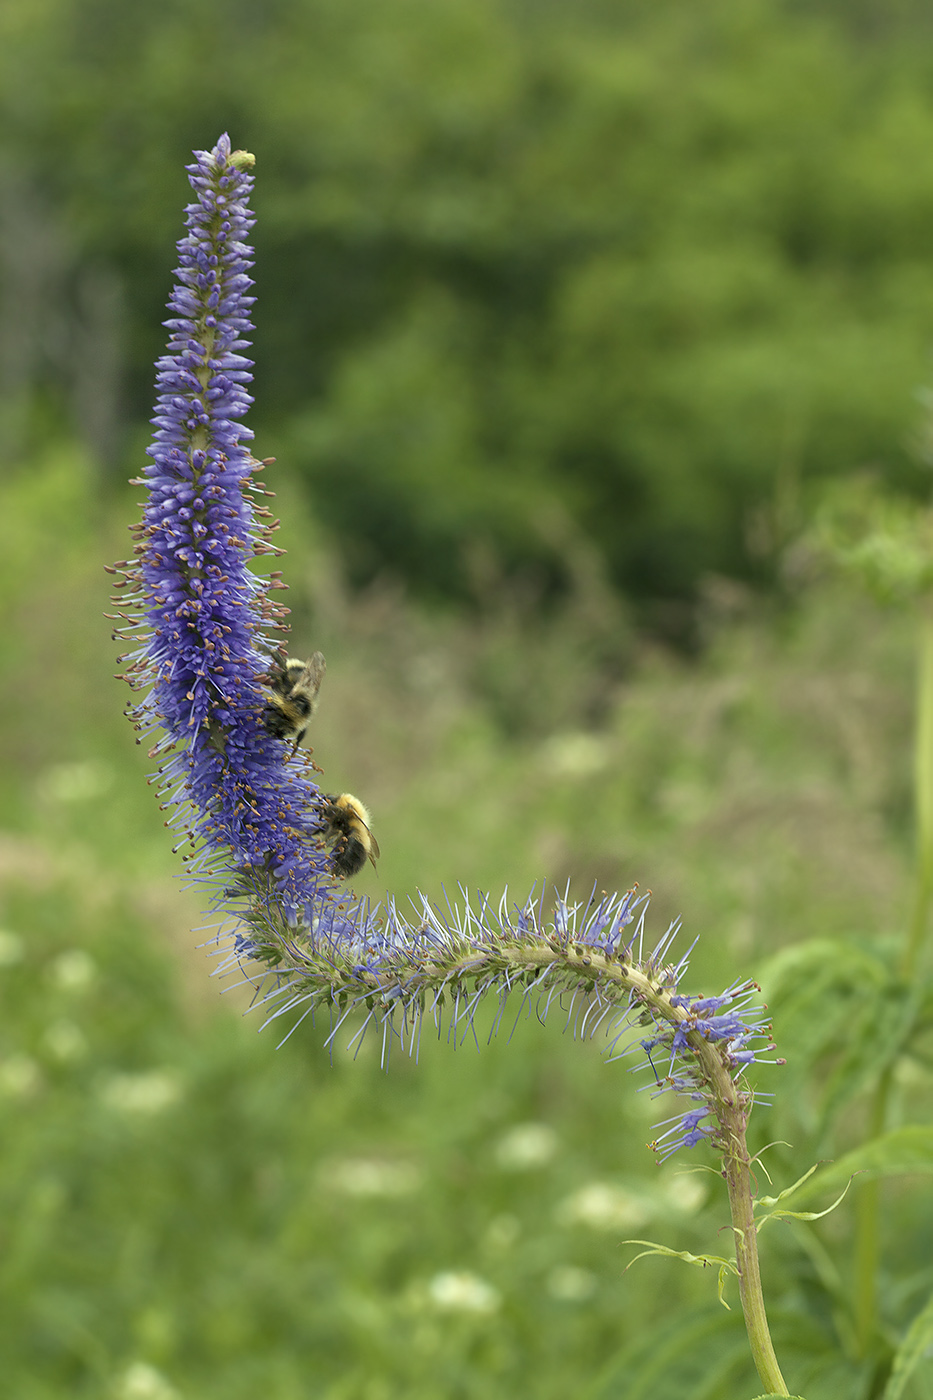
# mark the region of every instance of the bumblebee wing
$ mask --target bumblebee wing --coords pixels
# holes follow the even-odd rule
[[[368,824],[360,818],[357,818],[365,829],[369,837],[370,845],[370,849],[368,853],[368,857],[375,868],[376,860],[381,854],[378,842]]]
[[[353,820],[357,822],[366,832],[369,838],[369,846],[368,857],[375,868],[375,861],[381,854],[378,843],[370,827],[357,810],[353,815]]]
[[[326,662],[322,653],[317,650],[307,662],[297,681],[292,687],[290,693],[303,692],[309,695],[312,705],[316,703],[317,697],[326,669]]]
[[[286,667],[287,663],[287,654],[280,649],[275,651],[270,647],[262,646],[262,650],[266,651],[270,658],[266,671],[261,673],[258,678],[260,682],[282,695],[288,695],[290,688]]]

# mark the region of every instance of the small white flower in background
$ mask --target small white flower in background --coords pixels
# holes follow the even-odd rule
[[[633,1193],[619,1186],[602,1182],[591,1182],[562,1201],[557,1209],[557,1222],[564,1225],[583,1225],[596,1230],[621,1230],[640,1227],[657,1213],[658,1206],[645,1196]]]
[[[591,1271],[574,1266],[564,1265],[553,1268],[547,1276],[546,1287],[549,1295],[560,1301],[573,1302],[583,1301],[591,1297],[596,1290],[597,1278]]]
[[[40,1088],[42,1076],[37,1062],[26,1054],[18,1053],[0,1062],[0,1095],[8,1098],[23,1099],[31,1096]]]
[[[5,929],[0,929],[0,968],[12,966],[22,961],[24,954],[24,943],[22,938],[17,934]]]
[[[502,1301],[498,1290],[477,1275],[467,1271],[457,1272],[450,1271],[436,1274],[427,1287],[431,1302],[440,1310],[488,1315],[498,1310]]]
[[[103,1083],[100,1089],[100,1098],[106,1107],[128,1115],[150,1116],[160,1113],[177,1102],[182,1097],[182,1084],[178,1077],[167,1071],[156,1070],[135,1074],[114,1074]]]
[[[62,1019],[55,1022],[48,1026],[43,1035],[43,1044],[53,1058],[63,1063],[73,1062],[83,1057],[87,1051],[87,1041],[82,1031],[74,1022]]]
[[[893,1078],[899,1086],[910,1089],[922,1085],[926,1085],[928,1078],[928,1072],[925,1065],[920,1064],[917,1060],[903,1056],[896,1064],[893,1071]]]
[[[563,734],[557,734],[548,739],[543,747],[543,756],[546,767],[550,773],[568,777],[588,777],[608,767],[611,754],[610,744],[604,739],[584,732],[570,732]]]
[[[507,1250],[515,1244],[521,1232],[521,1224],[517,1217],[508,1213],[504,1213],[493,1218],[485,1230],[484,1243],[490,1248],[496,1250]]]
[[[501,1137],[496,1147],[495,1156],[497,1164],[502,1169],[513,1171],[522,1171],[545,1166],[553,1159],[558,1147],[558,1139],[554,1129],[545,1123],[530,1122],[514,1126]]]
[[[321,1164],[318,1173],[319,1182],[324,1188],[338,1191],[347,1195],[361,1197],[397,1197],[413,1193],[421,1184],[421,1173],[412,1163],[371,1158],[328,1159]]]
[[[80,992],[89,987],[95,979],[97,970],[95,962],[89,954],[82,949],[71,949],[63,952],[56,957],[50,966],[50,976],[53,982],[60,990],[68,992]]]
[[[113,1391],[115,1400],[181,1400],[180,1394],[161,1372],[147,1363],[138,1361],[131,1364],[119,1379]]]
[[[660,1186],[667,1204],[684,1215],[694,1214],[705,1204],[708,1193],[707,1184],[702,1174],[697,1172],[680,1172],[672,1174]]]
[[[89,800],[104,794],[114,785],[113,769],[107,764],[90,760],[65,763],[49,767],[40,776],[37,787],[41,799],[65,804]]]

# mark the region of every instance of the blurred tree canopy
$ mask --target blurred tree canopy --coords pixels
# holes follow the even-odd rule
[[[426,594],[464,596],[478,556],[559,586],[567,539],[593,541],[615,583],[638,599],[687,597],[704,570],[765,579],[789,511],[810,482],[877,463],[906,490],[926,490],[926,471],[911,444],[933,325],[933,27],[920,3],[645,0],[265,0],[167,0],[155,7],[114,0],[6,0],[0,12],[0,288],[0,433],[7,462],[27,457],[38,439],[77,428],[114,480],[141,448],[185,187],[182,163],[224,131],[257,156],[256,447],[302,477],[318,514],[337,535],[355,582],[389,570]]]

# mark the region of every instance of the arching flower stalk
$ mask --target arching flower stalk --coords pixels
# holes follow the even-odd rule
[[[170,307],[169,344],[158,364],[155,434],[141,483],[147,490],[132,560],[116,565],[120,603],[115,636],[134,645],[124,656],[127,679],[141,697],[129,712],[142,736],[152,736],[159,791],[193,876],[207,884],[221,925],[222,971],[238,971],[253,984],[270,1020],[289,1015],[295,1024],[318,1010],[329,1016],[331,1039],[347,1024],[354,1040],[378,1025],[386,1054],[394,1040],[415,1052],[424,1023],[457,1037],[473,1033],[475,1009],[490,995],[498,1001],[494,1030],[512,993],[544,1015],[556,1005],[576,1034],[605,1030],[611,1057],[635,1052],[652,1092],[687,1098],[653,1146],[661,1158],[706,1139],[723,1157],[738,1238],[736,1262],[755,1357],[763,1380],[777,1393],[787,1394],[770,1347],[758,1279],[745,1127],[753,1099],[743,1072],[772,1042],[763,1009],[754,1007],[755,984],[737,983],[718,996],[701,998],[680,990],[688,960],[670,961],[675,925],[648,951],[644,931],[646,900],[635,893],[592,895],[585,904],[542,891],[520,903],[480,896],[442,910],[421,896],[406,916],[391,898],[374,908],[337,881],[322,834],[321,797],[310,760],[265,728],[263,679],[281,640],[285,610],[272,601],[281,577],[261,578],[249,569],[254,557],[274,552],[272,521],[256,478],[263,467],[245,447],[252,435],[241,421],[249,405],[250,249],[247,244],[253,159],[222,137],[212,151],[198,151],[188,171],[193,191]]]

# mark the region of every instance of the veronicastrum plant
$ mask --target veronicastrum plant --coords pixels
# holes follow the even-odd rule
[[[391,898],[375,908],[336,879],[322,821],[322,796],[310,759],[270,733],[264,720],[270,659],[282,646],[284,610],[273,601],[281,576],[260,577],[249,568],[253,558],[275,551],[259,462],[249,452],[250,359],[246,358],[252,299],[249,199],[254,159],[224,137],[187,167],[192,191],[170,310],[168,348],[157,364],[157,405],[133,560],[119,562],[117,636],[126,644],[126,677],[139,696],[129,713],[157,761],[158,787],[190,872],[207,885],[219,921],[223,971],[237,971],[257,989],[256,1003],[272,1018],[329,1017],[328,1039],[378,1030],[385,1058],[394,1042],[414,1052],[424,1026],[469,1033],[481,1001],[516,997],[545,1014],[558,1001],[580,1035],[606,1031],[610,1057],[637,1056],[652,1094],[678,1102],[653,1144],[660,1158],[704,1142],[719,1156],[731,1213],[733,1249],[722,1256],[679,1256],[719,1270],[721,1288],[735,1274],[755,1365],[769,1394],[789,1395],[769,1335],[759,1271],[757,1233],[764,1218],[786,1213],[778,1199],[755,1203],[746,1129],[754,1098],[744,1072],[774,1046],[755,984],[743,978],[717,996],[698,996],[684,988],[688,958],[673,953],[676,925],[651,946],[645,931],[646,900],[634,891],[573,902],[567,893],[534,893],[521,903],[481,895],[441,909],[422,896],[404,914]]]

